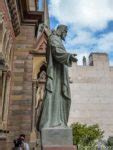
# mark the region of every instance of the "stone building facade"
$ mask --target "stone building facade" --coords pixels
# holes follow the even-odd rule
[[[24,133],[26,136],[26,140],[31,144],[31,148],[36,147],[37,136],[39,136],[36,130],[36,120],[42,101],[44,92],[46,77],[46,62],[47,40],[49,33],[50,35],[49,26],[48,9],[46,0],[42,0],[42,6],[40,11],[39,8],[39,0],[0,0],[0,150],[10,150],[13,145],[13,140],[19,136],[19,134]],[[106,135],[109,135],[113,133],[112,123],[113,121],[111,116],[113,113],[112,107],[113,105],[112,98],[113,100],[112,88],[113,90],[113,67],[109,67],[108,58],[106,54],[98,54],[94,53],[90,55],[90,62],[89,66],[83,65],[85,66],[80,66],[73,64],[72,68],[70,68],[70,76],[72,81],[71,85],[72,99],[72,105],[70,115],[70,123],[79,121],[85,123],[99,123],[102,128],[106,130]]]
[[[26,135],[26,139],[30,144],[32,148],[36,146],[37,135],[36,128],[35,120],[36,110],[36,97],[37,90],[40,86],[43,93],[44,90],[46,71],[46,59],[45,61],[46,54],[46,50],[48,31],[49,31],[48,26],[49,26],[48,11],[46,0],[43,0],[41,10],[39,10],[39,0],[0,0],[0,150],[10,150],[13,146],[13,140],[23,133]]]
[[[89,65],[86,65],[80,66],[76,64],[73,64],[72,68],[70,68],[70,75],[71,85],[70,83],[71,88],[72,102],[70,116],[70,123],[77,122],[79,122],[89,124],[99,124],[100,128],[102,128],[105,132],[105,137],[112,136],[113,136],[113,116],[112,118],[113,112],[113,66],[109,66],[108,54],[104,53],[91,53],[89,57]]]

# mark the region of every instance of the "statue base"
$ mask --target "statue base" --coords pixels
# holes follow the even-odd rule
[[[73,145],[72,129],[68,128],[50,128],[46,129],[42,129],[41,132],[41,144],[42,150],[76,150],[74,146]]]
[[[47,147],[43,147],[42,150],[78,150],[73,146],[67,146],[69,147],[61,146],[57,146],[51,147],[45,146]]]

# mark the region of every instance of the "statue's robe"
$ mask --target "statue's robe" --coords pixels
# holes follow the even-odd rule
[[[49,39],[49,47],[47,51],[47,61],[48,65],[47,70],[47,80],[46,85],[45,96],[43,102],[43,107],[40,121],[39,128],[41,130],[43,128],[65,127],[67,126],[71,101],[70,92],[69,81],[68,70],[68,66],[71,66],[71,62],[72,63],[70,59],[71,54],[66,52],[65,48],[63,44],[60,36],[56,35],[51,35]]]

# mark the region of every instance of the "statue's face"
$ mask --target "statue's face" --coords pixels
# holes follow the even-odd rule
[[[61,39],[65,41],[65,39],[67,35],[67,29],[64,29],[61,34]]]

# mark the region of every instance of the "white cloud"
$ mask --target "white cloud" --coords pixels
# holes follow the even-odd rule
[[[100,35],[102,36],[98,38],[98,37],[93,36],[93,33],[84,31],[81,30],[79,33],[78,32],[76,37],[71,39],[72,38],[68,38],[66,42],[66,47],[70,47],[71,50],[71,47],[81,47],[78,49],[82,49],[83,47],[87,50],[85,51],[89,51],[91,47],[92,48],[94,48],[91,50],[95,51],[104,52],[102,51],[107,52],[113,52],[113,32],[108,33]]]
[[[85,32],[80,31],[80,33],[78,33],[76,37],[71,39],[72,38],[68,38],[66,42],[66,46],[65,44],[67,50],[73,53],[77,53],[78,55],[78,57],[77,57],[79,61],[78,60],[78,64],[82,65],[82,60],[83,56],[87,56],[85,57],[88,58],[88,56],[92,51],[95,52],[105,52],[109,54],[111,52],[113,52],[113,32],[107,33],[108,34],[103,34],[100,38],[94,37],[91,32]],[[112,59],[110,65],[112,65],[113,60]]]
[[[84,30],[85,31],[81,30],[78,30],[74,33],[76,33],[76,37],[74,38],[70,38],[70,36],[67,40],[67,44],[72,45],[70,46],[83,45],[88,45],[90,44],[88,43],[93,44],[97,41],[96,40],[93,36],[92,33]],[[70,34],[71,36],[71,31]]]
[[[108,52],[113,52],[113,32],[106,33],[102,33],[100,37],[95,36],[95,32],[97,31],[104,30],[107,26],[109,21],[113,21],[113,0],[64,0],[50,0],[49,11],[50,9],[50,16],[54,17],[58,20],[60,24],[64,24],[69,25],[70,29],[66,40],[66,46],[67,50],[73,53],[77,53],[78,55],[78,60],[79,60],[78,64],[82,64],[82,59],[84,55],[88,58],[89,53],[93,51],[101,52],[105,52],[110,53]],[[112,64],[112,59],[110,64]]]
[[[113,32],[109,32],[111,33],[105,34],[97,41],[97,44],[98,50],[103,51],[112,52],[113,50]]]
[[[89,58],[88,60],[89,54],[88,52],[83,52],[81,53],[76,53],[78,54],[77,59],[78,59],[78,63],[77,64],[79,65],[83,65],[83,58],[85,55],[87,63],[88,65],[89,61]]]
[[[50,0],[50,15],[56,17],[60,23],[70,24],[74,24],[76,28],[79,28],[88,27],[92,30],[97,30],[105,28],[107,26],[107,22],[110,20],[113,20],[113,0],[70,0]]]
[[[110,61],[110,66],[113,66],[113,61]]]

